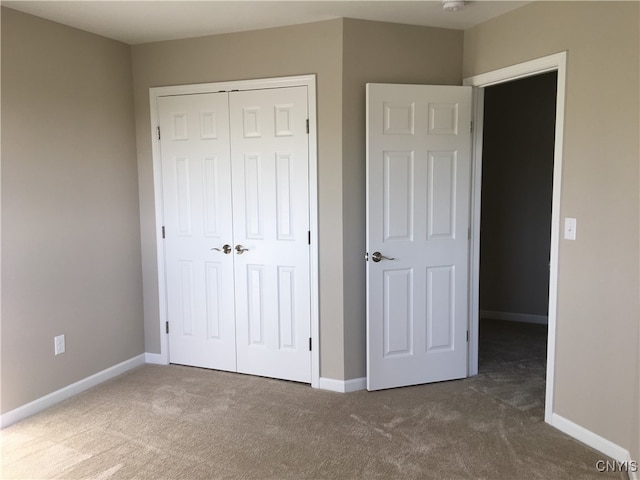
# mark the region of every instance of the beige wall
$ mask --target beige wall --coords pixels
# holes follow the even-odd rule
[[[365,81],[414,82],[461,84],[462,32],[456,31],[344,19],[280,28],[134,46],[133,51],[142,225],[146,347],[148,352],[159,352],[160,337],[158,307],[154,212],[148,87],[313,73],[317,74],[318,90],[320,297],[321,376],[341,380],[365,376],[365,338],[364,213],[364,91]]]
[[[2,287],[1,400],[3,413],[144,352],[138,202],[130,50],[127,45],[2,8],[2,104]],[[54,357],[53,337],[65,333],[67,353]]]
[[[555,409],[556,413],[631,451],[634,458],[639,459],[637,414],[638,404],[639,241],[639,6],[637,2],[542,2],[531,4],[466,31],[464,39],[464,76],[470,76],[561,51],[568,50],[565,132],[561,216],[577,217],[577,241],[560,241],[556,361]]]
[[[143,352],[158,352],[160,344],[148,87],[313,73],[318,75],[320,248],[321,376],[341,380],[365,375],[364,352],[364,82],[459,84],[461,78],[565,50],[569,50],[562,215],[578,217],[578,241],[561,244],[556,385],[557,413],[640,455],[638,342],[640,214],[638,152],[638,3],[545,2],[532,4],[464,32],[460,32],[350,20],[335,20],[305,25],[134,46],[129,46],[2,8],[2,259],[2,413]],[[67,354],[53,358],[53,335],[67,334]],[[137,173],[133,134],[137,131]],[[144,341],[141,302],[144,297]]]
[[[321,376],[338,379],[344,379],[343,332],[343,264],[335,259],[343,258],[342,238],[343,234],[341,154],[342,136],[342,51],[342,19],[311,24],[132,46],[138,152],[144,287],[146,351],[159,353],[160,347],[155,236],[154,204],[149,107],[149,87],[307,74],[317,74],[319,218],[320,252],[320,296]]]
[[[344,245],[344,301],[345,323],[344,338],[345,360],[345,378],[366,377],[366,286],[364,254],[365,250],[365,88],[366,83],[405,83],[461,85],[461,63],[463,35],[460,31],[357,20],[344,19],[343,75],[343,102],[342,109],[343,139],[342,154]]]

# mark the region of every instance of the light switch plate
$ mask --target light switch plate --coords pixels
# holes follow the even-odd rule
[[[576,240],[576,218],[566,217],[564,227],[564,238],[568,240]]]
[[[55,337],[54,338],[54,354],[57,355],[64,353],[65,353],[66,348],[65,343],[65,335],[60,335]]]

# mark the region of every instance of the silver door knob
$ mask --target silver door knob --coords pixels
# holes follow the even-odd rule
[[[247,251],[249,251],[250,250],[246,248],[239,244],[235,246],[235,249],[237,254],[240,255]]]
[[[230,245],[226,244],[221,248],[219,248],[215,247],[210,250],[215,250],[221,252],[225,253],[223,254],[227,254],[231,253],[232,249],[232,248]]]
[[[383,259],[388,260],[395,260],[395,258],[391,257],[387,257],[383,255],[379,252],[374,252],[372,255],[372,260],[375,262],[379,262]]]

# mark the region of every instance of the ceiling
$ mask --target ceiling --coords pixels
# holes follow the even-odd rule
[[[134,1],[122,0],[100,1],[83,0],[67,1],[50,0],[44,1],[2,0],[1,5],[17,10],[130,44],[142,43],[300,24],[343,17],[397,23],[457,29],[465,29],[524,5],[528,1],[471,1],[459,12],[443,11],[441,0],[343,1],[320,0],[312,1],[289,0],[279,1],[256,1],[246,0],[224,1],[210,0],[188,1],[164,1],[152,0]]]

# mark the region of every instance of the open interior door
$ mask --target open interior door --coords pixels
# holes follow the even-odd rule
[[[467,377],[468,276],[471,169],[471,106],[472,90],[468,87],[380,84],[367,84],[367,389],[375,390]]]

